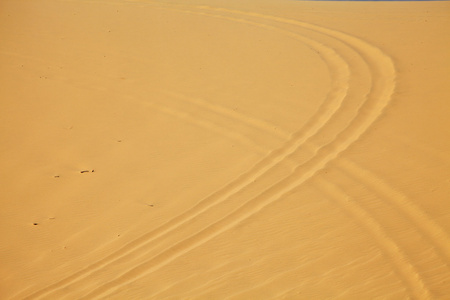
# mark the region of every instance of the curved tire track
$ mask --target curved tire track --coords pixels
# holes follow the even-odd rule
[[[90,293],[87,297],[100,295],[116,287],[116,283],[124,284],[124,281],[130,281],[144,273],[151,271],[157,266],[171,260],[188,251],[199,244],[201,244],[257,212],[259,210],[269,204],[295,187],[311,177],[319,170],[358,139],[359,137],[381,113],[383,109],[387,104],[391,92],[388,86],[386,90],[380,81],[376,89],[378,93],[371,95],[376,98],[381,97],[382,101],[374,103],[376,104],[365,112],[369,115],[364,119],[359,121],[359,125],[356,129],[350,128],[349,133],[341,134],[339,138],[344,140],[338,143],[334,142],[328,147],[327,151],[320,151],[316,157],[308,163],[310,170],[305,172],[297,167],[293,175],[270,188],[245,204],[221,220],[197,234],[175,245],[171,250],[161,254],[128,272],[117,279]],[[371,54],[380,54],[369,47]],[[173,252],[179,253],[174,257]],[[331,30],[324,30],[329,34]],[[383,67],[388,66],[388,70],[390,65],[388,64]],[[380,73],[384,74],[383,69]],[[375,62],[379,61],[378,57]]]
[[[437,224],[425,214],[422,210],[409,200],[407,196],[393,188],[379,177],[367,170],[360,167],[351,161],[345,159],[335,160],[334,164],[351,177],[357,181],[361,182],[383,198],[387,200],[390,204],[396,207],[398,211],[404,214],[431,243],[435,245],[438,250],[446,261],[448,264],[450,261],[450,240],[447,233]]]
[[[308,122],[304,129],[296,133],[283,149],[275,150],[250,170],[228,185],[221,190],[203,200],[196,206],[185,213],[176,217],[167,223],[146,235],[128,244],[124,247],[103,259],[58,282],[27,297],[27,299],[38,298],[58,290],[80,279],[83,279],[91,273],[120,258],[132,252],[132,251],[172,230],[206,210],[218,201],[227,197],[253,181],[257,177],[278,163],[285,157],[296,149],[309,137],[315,134],[333,115],[340,106],[345,96],[346,84],[348,73],[344,74],[336,74],[333,81],[333,87],[328,97],[332,99],[324,102],[319,113]],[[330,71],[334,72],[334,68],[341,69],[344,63],[333,50],[326,49],[321,45],[320,49],[331,56],[326,58],[331,66]],[[156,105],[158,109],[162,109],[165,112],[184,119],[189,118],[185,113],[176,111],[172,108]],[[209,123],[205,123],[201,121],[196,121],[199,125],[204,125],[210,129],[212,128]]]
[[[85,298],[102,296],[117,288],[135,280],[169,262],[237,224],[249,217],[313,176],[317,171],[321,169],[330,161],[337,157],[337,155],[346,149],[361,136],[380,114],[389,101],[393,88],[393,79],[391,89],[383,84],[383,80],[377,82],[376,93],[372,93],[372,96],[382,101],[375,101],[370,108],[363,114],[365,118],[359,121],[356,128],[348,128],[350,132],[341,135],[340,137],[344,141],[334,142],[328,151],[321,151],[313,160],[309,162],[310,168],[307,172],[297,167],[293,175],[279,182],[262,193],[258,197],[254,198],[235,210],[230,214],[196,234],[178,243],[168,250],[141,264],[88,294]],[[383,61],[385,64],[377,70],[384,76],[394,75],[393,67],[390,63],[386,63],[386,56],[376,58],[375,62]],[[372,55],[378,53],[368,46]],[[392,72],[382,72],[387,70]],[[386,66],[386,70],[382,68]]]
[[[399,275],[407,286],[412,296],[416,299],[431,299],[430,292],[420,276],[420,274],[394,240],[390,238],[388,233],[383,228],[379,222],[375,219],[364,209],[356,202],[352,199],[342,190],[337,186],[328,181],[316,177],[318,188],[319,189],[337,202],[338,206],[348,213],[364,227],[375,239],[385,254],[390,259]]]

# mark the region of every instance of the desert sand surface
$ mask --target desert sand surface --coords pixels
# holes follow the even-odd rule
[[[450,299],[450,2],[320,2],[272,0],[192,0],[186,1],[106,0],[73,1],[51,0],[0,0],[0,167],[0,299]]]

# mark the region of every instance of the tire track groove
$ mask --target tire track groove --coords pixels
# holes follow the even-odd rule
[[[251,200],[224,218],[197,234],[177,244],[168,251],[164,252],[147,262],[131,270],[120,277],[123,280],[128,281],[140,276],[143,273],[153,270],[158,266],[172,260],[186,252],[210,239],[257,212],[257,211],[266,206],[290,190],[311,177],[326,164],[351,145],[355,141],[359,138],[375,119],[380,115],[382,110],[387,104],[391,92],[387,91],[379,94],[383,100],[381,104],[376,105],[367,112],[366,120],[359,120],[360,124],[346,135],[339,137],[345,141],[338,143],[334,143],[314,159],[309,164],[311,167],[309,171],[301,173],[297,168],[292,176],[270,188],[259,196]],[[116,287],[120,282],[121,286],[125,281],[120,281],[114,280],[95,290],[86,297],[100,295]]]
[[[404,253],[399,247],[394,240],[392,240],[382,227],[379,222],[375,219],[363,208],[352,199],[342,190],[337,186],[328,181],[317,177],[314,181],[318,188],[320,190],[335,201],[338,206],[347,212],[367,230],[375,239],[382,250],[394,265],[397,272],[408,288],[412,297],[415,299],[431,299],[431,295],[419,273]]]
[[[330,67],[331,74],[334,78],[333,82],[333,86],[328,96],[328,100],[324,102],[319,111],[307,124],[302,130],[293,135],[292,139],[282,148],[274,151],[267,157],[261,161],[250,170],[231,183],[227,185],[222,189],[214,193],[185,213],[176,217],[167,223],[146,235],[126,245],[117,251],[103,259],[56,283],[29,296],[25,299],[31,299],[44,296],[77,280],[84,278],[94,271],[130,253],[144,244],[148,243],[183,224],[206,210],[220,200],[225,198],[238,191],[250,183],[256,178],[284,159],[289,154],[296,150],[305,140],[319,131],[334,114],[339,108],[346,95],[348,72],[335,74],[335,70],[347,70],[345,62],[332,50],[327,50],[317,42],[316,44],[321,51],[330,56],[325,56]],[[187,117],[170,109],[166,108],[164,111],[171,114],[185,118]],[[163,108],[160,104],[157,108]]]
[[[86,298],[101,296],[124,285],[138,279],[149,272],[155,271],[158,267],[175,259],[179,256],[213,238],[222,232],[232,227],[260,210],[313,176],[317,171],[321,169],[330,161],[337,157],[338,154],[345,150],[362,135],[381,114],[383,110],[390,100],[390,97],[393,92],[394,82],[393,77],[395,73],[392,63],[383,53],[375,62],[383,62],[381,69],[375,69],[378,73],[387,77],[392,76],[392,83],[387,80],[381,80],[377,81],[376,88],[376,92],[371,95],[377,99],[373,105],[362,114],[365,118],[359,121],[360,125],[355,128],[347,128],[350,132],[342,136],[344,140],[338,143],[334,142],[328,151],[323,152],[310,162],[312,166],[309,170],[305,172],[297,167],[292,175],[271,187],[262,193],[257,197],[247,202],[230,214],[196,234],[180,242],[170,249],[170,252],[165,252],[125,273],[119,277],[100,287],[88,294]],[[372,49],[371,46],[365,45],[370,51],[371,55],[379,55],[380,52]],[[177,254],[170,255],[176,250]]]
[[[450,263],[450,240],[447,233],[423,211],[411,201],[402,192],[398,191],[385,182],[380,178],[371,172],[360,167],[351,161],[345,159],[335,160],[333,164],[337,166],[352,178],[362,183],[391,204],[401,213],[405,215],[415,226],[420,233],[424,236],[433,244],[434,244],[447,264]]]

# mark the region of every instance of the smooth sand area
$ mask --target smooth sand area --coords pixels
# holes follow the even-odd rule
[[[0,0],[0,185],[0,299],[393,299],[450,299],[450,2],[320,2],[269,0],[195,0],[183,1],[109,0],[95,1],[29,0]]]

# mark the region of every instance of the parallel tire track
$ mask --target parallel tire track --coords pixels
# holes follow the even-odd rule
[[[341,134],[339,138],[344,141],[333,142],[326,151],[322,151],[313,159],[307,164],[310,169],[306,171],[298,167],[291,176],[284,180],[279,182],[231,213],[209,227],[177,244],[169,250],[138,266],[114,280],[88,294],[87,297],[93,297],[101,295],[141,276],[172,260],[193,248],[203,243],[252,215],[278,198],[313,176],[317,172],[360,137],[376,118],[380,115],[383,109],[389,101],[390,94],[392,93],[393,85],[386,87],[385,82],[378,82],[372,94],[372,102],[376,99],[381,99],[381,101],[372,104],[371,108],[367,110],[364,119],[358,119],[359,123],[357,128],[348,128],[348,133]],[[382,75],[388,76],[395,74],[391,65],[384,55],[361,42],[358,45],[360,51],[369,50],[371,55],[376,55],[375,63],[381,60],[383,63],[382,68],[377,70]],[[333,32],[330,30],[323,30],[328,34]],[[316,26],[313,28],[316,30],[321,28]],[[351,41],[356,38],[350,38],[347,42]]]
[[[291,134],[283,130],[278,128],[272,124],[266,121],[255,118],[249,117],[249,116],[207,101],[202,99],[193,97],[189,97],[185,95],[178,92],[170,91],[164,91],[162,92],[170,96],[180,98],[195,106],[203,108],[205,110],[209,110],[214,112],[218,115],[227,117],[234,122],[237,121],[249,127],[252,127],[264,133],[269,134],[278,138],[284,141],[291,138]]]
[[[421,272],[416,269],[415,265],[417,262],[406,253],[402,249],[396,240],[390,237],[388,233],[383,227],[383,219],[379,220],[374,216],[360,203],[347,194],[339,187],[326,180],[319,177],[314,183],[320,191],[326,195],[342,209],[346,212],[374,237],[383,253],[393,264],[396,271],[404,281],[409,291],[419,299],[430,299],[435,298],[427,287],[425,279],[420,276]],[[366,170],[361,168],[354,163],[343,158],[341,158],[332,162],[332,166],[339,169],[351,178],[368,187],[383,199],[383,205],[393,205],[398,209],[400,219],[404,217],[403,214],[414,224],[418,232],[436,246],[436,251],[448,265],[449,260],[446,253],[450,244],[446,233],[417,207],[409,201],[407,197],[400,192],[394,189],[375,175]],[[428,255],[436,257],[436,253],[433,252]],[[262,284],[251,288],[256,288],[264,285]],[[237,270],[235,270],[229,273],[233,273]]]
[[[353,199],[352,199],[343,191],[337,186],[328,181],[316,177],[315,181],[319,189],[336,202],[339,206],[341,208],[347,212],[368,231],[369,231],[385,254],[390,260],[410,291],[410,294],[414,296],[417,299],[431,299],[430,292],[424,283],[419,273],[400,248],[395,241],[390,238],[388,233],[384,230],[379,222],[375,219]]]
[[[389,101],[392,91],[381,84],[381,89],[380,93],[376,93],[376,98],[381,100],[375,103],[371,109],[367,109],[364,120],[358,120],[360,124],[357,128],[348,128],[350,132],[342,135],[343,141],[333,142],[331,148],[327,151],[322,151],[313,160],[308,163],[311,167],[308,171],[304,171],[298,167],[290,177],[279,182],[232,212],[232,213],[196,234],[178,243],[168,250],[141,264],[88,294],[85,298],[101,296],[104,295],[157,269],[161,266],[200,245],[249,217],[313,176],[317,171],[321,169],[330,161],[347,148],[360,137],[380,114]],[[379,69],[380,73],[385,76],[394,75],[392,64],[388,63],[382,66],[386,67],[390,72],[383,74],[385,70]],[[380,61],[386,62],[386,56],[376,58],[375,62]],[[370,53],[373,55],[377,51]]]
[[[360,183],[371,190],[374,194],[385,200],[386,204],[395,207],[398,212],[405,217],[415,226],[417,231],[434,246],[442,259],[448,265],[450,265],[450,238],[447,232],[416,205],[403,193],[397,190],[375,174],[366,169],[362,168],[350,160],[341,158],[332,162],[332,166],[340,170],[355,181]],[[305,142],[305,147],[309,148],[309,151],[314,152],[317,147]]]
[[[338,109],[344,99],[347,83],[348,72],[334,74],[335,70],[347,70],[344,61],[332,50],[328,49],[316,42],[315,44],[325,55],[333,80],[333,86],[329,94],[327,102],[326,100],[320,110],[308,123],[302,130],[293,135],[292,139],[281,149],[273,151],[270,155],[261,161],[250,170],[231,183],[201,202],[184,214],[180,215],[153,231],[130,243],[107,257],[68,277],[48,287],[30,295],[27,299],[30,299],[46,295],[79,279],[127,254],[146,243],[170,231],[204,211],[221,199],[225,198],[237,191],[251,182],[257,177],[278,163],[300,146],[306,139],[313,135],[322,128],[329,118],[331,118]],[[188,116],[182,112],[177,112],[172,109],[157,105],[159,109],[170,114],[186,119]],[[210,128],[209,123],[205,125]]]
[[[435,245],[437,249],[446,262],[450,264],[450,240],[447,233],[426,214],[402,193],[396,190],[374,174],[367,170],[360,167],[351,161],[344,159],[334,161],[333,163],[351,177],[373,190],[377,194],[378,194],[389,203],[397,208],[398,211],[406,216],[415,226],[419,232],[428,239],[431,243]]]

